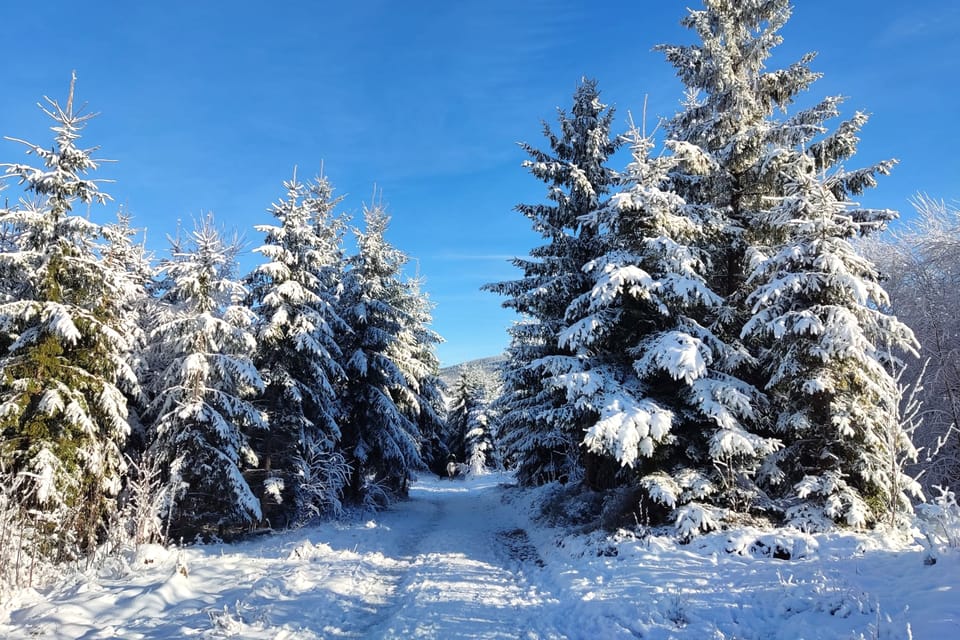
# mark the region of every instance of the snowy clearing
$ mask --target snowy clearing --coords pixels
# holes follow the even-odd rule
[[[325,524],[229,545],[209,545],[169,551],[153,546],[94,575],[77,573],[53,588],[20,592],[0,606],[0,636],[7,638],[139,638],[224,637],[287,639],[334,638],[760,638],[960,638],[960,553],[944,553],[934,566],[925,566],[920,546],[896,545],[877,537],[848,534],[810,537],[795,533],[742,530],[707,535],[686,546],[656,535],[639,538],[633,533],[579,535],[544,527],[531,518],[550,489],[527,492],[505,487],[509,476],[489,475],[464,481],[424,478],[412,487],[411,499],[365,521]],[[794,555],[792,561],[772,558],[777,547]]]

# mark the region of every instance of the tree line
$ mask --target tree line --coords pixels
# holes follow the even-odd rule
[[[445,464],[444,405],[435,347],[442,339],[430,329],[431,306],[418,281],[402,275],[407,256],[386,241],[389,219],[381,203],[363,209],[363,229],[351,228],[325,176],[303,182],[295,175],[283,184],[283,195],[269,210],[273,221],[255,227],[263,236],[259,263],[249,274],[238,274],[239,239],[221,230],[209,214],[170,237],[166,256],[154,261],[123,210],[114,222],[99,225],[77,209],[111,200],[96,176],[96,150],[80,147],[81,133],[90,116],[75,108],[73,82],[65,105],[47,98],[43,111],[53,120],[54,143],[49,147],[18,140],[37,162],[3,164],[8,181],[18,184],[23,196],[0,209],[0,477],[3,487],[5,557],[26,545],[30,554],[61,559],[90,553],[116,529],[131,528],[138,541],[228,537],[258,526],[286,526],[322,514],[338,514],[345,503],[377,505],[404,494],[412,473],[432,463]],[[348,256],[343,245],[347,232],[356,236],[356,252]]]

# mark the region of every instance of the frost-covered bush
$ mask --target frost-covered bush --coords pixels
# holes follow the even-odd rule
[[[317,516],[325,515],[340,516],[343,510],[342,500],[344,490],[350,480],[351,469],[345,458],[338,452],[331,452],[315,444],[307,444],[302,455],[295,459],[297,474],[295,480],[295,491],[298,497],[297,502],[301,510],[298,516],[301,522]]]
[[[128,458],[128,469],[127,486],[123,496],[125,503],[121,510],[121,520],[126,533],[135,547],[145,544],[166,542],[166,526],[171,509],[175,488],[163,480],[162,469],[156,459],[150,456],[145,456],[137,460]]]
[[[822,612],[838,618],[847,618],[857,615],[871,615],[876,613],[878,605],[867,593],[850,588],[840,577],[828,576],[819,572],[811,579],[789,577],[781,579],[780,586],[784,594],[777,605],[776,615],[785,619],[808,612]]]
[[[941,548],[960,549],[960,505],[958,505],[956,494],[952,491],[944,487],[937,487],[938,495],[928,502],[922,504],[917,507],[917,521],[920,531],[925,539],[927,550],[927,562],[931,564],[935,562]]]
[[[22,518],[22,514],[16,497],[22,489],[21,483],[5,474],[0,477],[0,594],[4,593],[5,589],[19,584],[19,562],[29,551],[31,546],[30,539],[26,535],[27,527]]]
[[[675,511],[675,528],[681,541],[688,541],[702,532],[707,532],[719,529],[723,511],[705,504],[691,503],[682,506]]]
[[[536,502],[533,506],[533,510],[548,526],[590,529],[595,527],[601,515],[603,508],[604,497],[601,493],[589,490],[577,483],[551,483],[538,490]]]
[[[924,361],[908,358],[905,363],[909,378],[923,378],[923,388],[917,394],[923,405],[923,422],[914,436],[917,445],[924,450],[916,466],[924,472],[921,480],[926,490],[941,485],[960,491],[960,396],[955,392],[960,386],[960,314],[956,313],[960,300],[957,284],[960,279],[960,208],[957,203],[950,203],[921,194],[912,199],[916,214],[895,227],[882,237],[864,245],[865,251],[877,264],[885,279],[885,286],[890,296],[890,307],[895,315],[912,328],[920,344]]]
[[[48,559],[53,555],[44,548],[54,523],[49,517],[36,510],[25,510],[22,506],[29,484],[22,474],[12,475],[6,472],[0,472],[0,601],[4,600],[8,592],[17,588],[36,586],[44,583],[55,576],[54,568]]]
[[[743,556],[766,558],[789,559],[799,559],[815,557],[819,550],[819,543],[816,538],[808,534],[786,528],[780,529],[773,532],[761,531],[751,528],[739,528],[727,533],[727,541],[724,548],[726,552]]]

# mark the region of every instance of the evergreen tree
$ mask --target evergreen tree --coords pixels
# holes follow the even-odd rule
[[[130,348],[128,362],[138,379],[144,379],[148,374],[143,356],[146,348],[146,324],[157,303],[151,295],[154,272],[151,253],[146,250],[144,242],[134,242],[143,231],[132,227],[132,216],[122,209],[117,212],[117,221],[103,226],[103,234],[106,244],[103,250],[103,262],[117,280],[123,284],[123,297],[117,301],[122,311],[121,321],[123,334],[126,338]],[[132,456],[139,456],[145,447],[146,437],[140,417],[145,407],[146,398],[138,387],[133,394],[128,394],[128,420],[131,430],[127,448]]]
[[[764,345],[762,360],[772,401],[780,409],[775,426],[788,445],[768,462],[766,472],[774,484],[783,484],[786,495],[797,498],[787,515],[792,522],[808,528],[819,526],[822,514],[858,527],[880,520],[894,501],[909,505],[909,497],[889,495],[893,487],[904,486],[900,468],[889,464],[895,453],[889,435],[900,431],[898,382],[890,372],[892,347],[911,348],[914,339],[909,329],[884,311],[889,300],[877,280],[876,268],[852,248],[850,239],[868,232],[876,223],[868,212],[852,210],[851,204],[838,198],[824,179],[805,169],[801,158],[795,180],[771,215],[772,220],[790,227],[790,237],[773,255],[757,264],[751,281],[756,287],[747,300],[755,313],[743,331]]]
[[[650,499],[677,510],[672,519],[687,529],[704,526],[710,504],[740,507],[749,484],[746,473],[777,445],[749,430],[757,391],[724,371],[741,356],[715,335],[706,325],[723,301],[706,283],[711,267],[708,255],[699,246],[707,234],[697,210],[669,191],[668,172],[685,159],[682,144],[671,157],[651,158],[652,141],[633,127],[630,136],[633,160],[621,180],[622,188],[586,223],[603,232],[604,253],[585,266],[593,287],[573,302],[566,315],[572,324],[561,335],[561,343],[574,350],[586,365],[584,369],[557,377],[566,387],[568,399],[592,417],[584,439],[590,449],[613,457],[623,466],[634,468]]]
[[[352,469],[349,493],[354,500],[377,501],[388,498],[383,493],[404,494],[413,471],[423,466],[420,452],[421,438],[417,423],[411,416],[411,408],[417,405],[417,393],[405,372],[411,363],[398,361],[398,356],[409,355],[397,345],[402,333],[414,324],[407,308],[408,303],[400,272],[408,257],[385,240],[389,218],[380,206],[364,210],[365,231],[356,230],[358,252],[350,261],[350,267],[345,277],[341,314],[351,330],[344,337],[342,349],[346,363],[347,380],[340,396],[342,404],[342,449]]]
[[[249,401],[265,387],[252,361],[257,345],[251,329],[254,319],[252,312],[241,304],[248,293],[234,275],[238,241],[227,242],[216,228],[212,215],[208,215],[187,236],[171,239],[171,256],[160,263],[160,299],[166,310],[150,333],[150,367],[148,419],[151,439],[149,454],[167,470],[176,495],[172,519],[174,535],[219,534],[228,533],[262,519],[261,505],[242,472],[256,466],[259,460],[249,444],[251,435],[268,429],[265,417]]]
[[[332,197],[333,190],[326,178],[319,178],[310,185],[301,184],[295,177],[284,184],[287,197],[270,207],[277,225],[259,225],[255,228],[265,235],[264,245],[255,250],[267,259],[250,276],[250,298],[258,319],[256,327],[258,343],[256,364],[267,385],[258,405],[269,415],[271,428],[254,442],[274,500],[280,499],[287,516],[302,517],[339,502],[341,487],[329,486],[330,496],[300,490],[301,482],[323,470],[300,468],[308,461],[332,463],[340,437],[336,388],[344,376],[336,336],[346,329],[336,310],[343,265],[342,237],[345,226],[344,218],[334,216],[334,209],[341,199]]]
[[[496,419],[491,404],[497,389],[484,370],[475,366],[462,366],[452,390],[447,429],[450,435],[451,452],[470,467],[472,473],[480,473],[487,468],[499,466],[494,439],[493,429]]]
[[[441,440],[445,429],[445,387],[439,376],[440,363],[436,353],[436,345],[443,343],[443,338],[429,327],[432,322],[431,303],[427,295],[421,291],[422,281],[416,277],[405,280],[399,305],[406,313],[407,321],[389,350],[390,356],[399,366],[404,376],[410,395],[397,397],[400,408],[418,427],[421,443],[421,457],[425,465],[435,469],[444,467],[449,451]]]
[[[549,204],[521,204],[516,208],[532,222],[534,230],[543,236],[545,244],[532,250],[529,258],[516,258],[513,264],[524,272],[522,279],[488,285],[484,288],[507,297],[503,306],[517,310],[525,319],[513,327],[504,374],[504,388],[499,404],[505,449],[518,466],[518,479],[526,484],[574,478],[583,474],[581,444],[585,418],[579,407],[566,401],[563,385],[553,379],[580,369],[584,364],[566,348],[559,345],[559,335],[565,326],[565,313],[570,303],[591,288],[582,267],[598,255],[598,240],[594,229],[582,225],[582,218],[597,209],[615,178],[614,172],[605,165],[620,143],[609,138],[613,111],[600,102],[596,81],[584,79],[576,90],[571,115],[559,110],[560,132],[555,134],[545,122],[544,131],[550,150],[545,152],[523,144],[523,148],[532,158],[523,163],[537,179],[547,183]]]
[[[770,433],[784,440],[784,450],[768,459],[761,475],[788,504],[813,498],[831,517],[859,525],[872,519],[862,500],[880,496],[882,477],[871,460],[877,459],[877,431],[896,416],[891,402],[881,402],[866,412],[862,402],[873,402],[895,387],[882,365],[886,343],[901,344],[911,339],[902,325],[868,308],[883,298],[871,266],[849,249],[849,238],[881,228],[894,212],[861,209],[848,200],[874,184],[876,175],[889,172],[891,161],[849,172],[839,165],[856,151],[856,134],[867,120],[860,112],[831,132],[824,122],[837,116],[841,98],[829,98],[782,121],[776,117],[820,76],[810,69],[811,53],[787,68],[771,71],[764,68],[792,11],[788,0],[750,0],[738,3],[705,0],[703,10],[691,11],[682,23],[696,32],[701,42],[690,46],[660,46],[689,90],[685,107],[670,123],[667,136],[686,148],[687,161],[669,175],[675,191],[700,213],[713,235],[705,244],[715,271],[707,283],[725,302],[710,328],[733,349],[743,340],[751,355],[729,371],[767,391],[771,397]]]
[[[74,82],[65,107],[47,97],[43,110],[54,122],[54,146],[46,148],[19,140],[41,162],[39,167],[22,164],[4,164],[6,175],[19,181],[26,195],[17,206],[0,212],[0,225],[8,234],[0,256],[3,295],[0,310],[0,468],[23,478],[22,508],[39,510],[43,529],[63,536],[51,542],[51,549],[68,556],[79,547],[89,552],[97,541],[107,516],[113,511],[125,466],[121,455],[128,433],[127,396],[138,393],[138,381],[129,364],[130,345],[125,335],[123,301],[129,296],[128,282],[100,259],[102,227],[73,212],[75,204],[105,203],[109,198],[88,175],[98,168],[93,151],[76,146],[83,129],[93,115],[74,109]]]

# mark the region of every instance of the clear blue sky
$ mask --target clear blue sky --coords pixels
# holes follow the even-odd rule
[[[692,41],[677,22],[696,1],[631,2],[492,0],[475,1],[229,2],[63,2],[5,2],[2,11],[4,60],[0,66],[0,134],[49,144],[48,123],[35,105],[43,95],[64,99],[71,69],[77,69],[77,97],[102,115],[89,125],[84,142],[101,146],[101,156],[117,160],[99,174],[117,181],[106,189],[149,230],[149,244],[160,251],[179,220],[212,210],[222,223],[245,231],[252,247],[259,241],[251,226],[272,220],[265,209],[282,194],[281,183],[297,164],[301,177],[317,173],[321,163],[356,218],[377,184],[393,218],[389,240],[415,258],[435,305],[435,327],[448,341],[438,349],[444,365],[502,352],[512,318],[495,295],[478,291],[482,283],[518,276],[506,259],[526,253],[538,241],[513,205],[543,199],[544,187],[521,168],[520,140],[543,146],[540,120],[554,121],[556,106],[567,108],[579,77],[597,77],[606,102],[616,105],[620,130],[630,110],[638,115],[649,95],[648,120],[675,112],[682,90],[671,69],[652,48],[656,43]],[[960,94],[960,6],[944,0],[801,0],[773,64],[786,65],[808,50],[821,53],[812,66],[826,75],[810,92],[810,102],[835,93],[849,96],[844,115],[859,109],[873,114],[852,167],[895,156],[902,164],[862,201],[866,204],[909,211],[908,197],[920,190],[948,200],[960,197]],[[0,141],[0,163],[22,160],[19,146]],[[112,218],[112,208],[91,213],[98,222]]]

